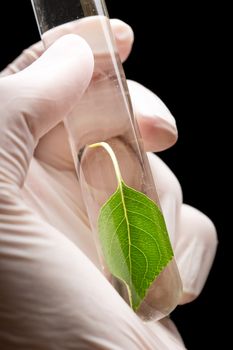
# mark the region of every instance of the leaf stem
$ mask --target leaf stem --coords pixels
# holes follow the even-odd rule
[[[119,165],[115,154],[113,150],[109,144],[105,142],[99,142],[88,146],[90,148],[102,147],[106,150],[110,157],[112,161],[115,171],[119,187],[120,186],[121,186],[122,181],[122,177]]]

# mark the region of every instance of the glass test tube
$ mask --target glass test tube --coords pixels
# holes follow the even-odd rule
[[[103,0],[32,0],[34,10],[39,28],[45,47],[49,46],[60,36],[71,33],[77,34],[85,39],[93,51],[95,63],[94,73],[89,87],[65,123],[69,136],[73,156],[89,218],[90,224],[94,233],[97,248],[104,274],[118,291],[123,298],[130,304],[128,289],[124,283],[112,273],[105,259],[98,235],[98,219],[101,208],[116,190],[118,184],[112,161],[105,149],[101,147],[89,148],[88,145],[104,141],[111,147],[117,159],[125,183],[132,188],[145,194],[159,206],[159,201],[146,155],[143,149],[143,144],[133,112],[124,72],[119,57],[111,29],[105,4]],[[159,319],[169,314],[178,304],[182,290],[179,274],[174,257],[150,286],[149,290],[136,312],[145,320],[152,320]]]

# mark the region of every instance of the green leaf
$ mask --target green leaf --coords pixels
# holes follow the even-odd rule
[[[118,187],[116,191],[103,206],[100,211],[98,222],[98,229],[102,252],[109,270],[114,276],[125,283],[128,290],[131,307],[136,311],[145,297],[150,286],[167,265],[173,256],[173,253],[163,216],[158,206],[149,198],[144,194],[133,189],[127,186],[122,179],[118,163],[115,156],[114,152],[108,144],[102,142],[91,146],[92,147],[103,146],[107,151],[112,159],[118,181]]]

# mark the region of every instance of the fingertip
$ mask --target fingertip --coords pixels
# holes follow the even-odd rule
[[[67,34],[57,40],[31,65],[20,73],[19,76],[24,76],[28,82],[33,81],[33,88],[37,89],[37,93],[42,89],[46,89],[50,100],[65,101],[65,106],[75,103],[75,98],[79,98],[87,88],[92,77],[94,66],[94,60],[92,50],[84,39],[77,35],[73,34]]]
[[[57,40],[32,64],[22,71],[14,75],[14,86],[17,86],[18,110],[24,109],[24,114],[30,116],[30,122],[31,130],[36,140],[41,137],[61,121],[69,114],[83,94],[88,86],[92,77],[94,65],[94,60],[92,51],[86,41],[77,35],[73,34],[67,34]]]
[[[168,123],[158,116],[155,116],[151,118],[138,116],[138,120],[140,131],[144,142],[145,150],[148,152],[157,152],[165,150],[173,146],[177,141],[178,137],[178,133],[177,128],[172,125]]]
[[[111,19],[110,23],[111,23],[112,30],[115,37],[116,43],[121,60],[123,62],[127,59],[131,51],[134,40],[134,33],[132,29],[129,25],[122,21],[118,19]]]
[[[128,81],[128,84],[134,110],[135,115],[138,120],[140,129],[144,143],[146,151],[150,151],[155,152],[162,151],[172,146],[176,143],[178,137],[178,133],[175,119],[164,103],[152,92],[148,89],[141,85],[133,81]]]
[[[81,37],[77,35],[73,34],[68,34],[63,36],[54,42],[35,63],[38,67],[40,65],[49,68],[51,73],[58,68],[60,69],[60,74],[64,75],[67,74],[67,77],[75,79],[77,77],[78,83],[82,82],[85,86],[88,84],[92,76],[94,65],[94,60],[92,51],[90,47],[85,40]]]
[[[204,214],[198,210],[188,205],[183,205],[180,214],[180,226],[177,243],[176,244],[175,251],[177,262],[184,288],[184,292],[180,304],[184,304],[193,301],[201,292],[205,283],[212,265],[215,255],[218,241],[217,236],[216,229],[212,221]]]

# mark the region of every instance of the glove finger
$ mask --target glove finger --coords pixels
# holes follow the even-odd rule
[[[151,91],[140,84],[133,81],[128,81],[129,90],[132,101],[134,112],[139,124],[140,131],[143,139],[146,151],[158,152],[166,149],[174,145],[177,140],[178,133],[175,120],[171,113],[162,101]]]
[[[122,21],[117,19],[111,19],[110,21],[113,33],[115,37],[117,47],[120,57],[121,61],[123,62],[127,59],[131,52],[134,40],[134,33],[132,29],[129,25]]]
[[[152,173],[158,194],[168,230],[171,241],[173,248],[175,248],[177,239],[177,219],[180,215],[180,209],[183,201],[182,196],[182,190],[179,182],[173,172],[169,168],[159,157],[152,153],[148,153],[148,157]]]
[[[138,83],[132,81],[128,81],[129,88],[132,99],[135,114],[137,118],[142,136],[145,148],[148,151],[158,151],[172,146],[176,142],[178,134],[174,117],[171,114],[163,102],[153,93]],[[65,131],[63,123],[61,123],[42,138],[36,150],[36,157],[46,163],[59,169],[74,170],[74,165],[68,142],[67,132]],[[93,130],[96,126],[90,119],[90,123]],[[78,132],[82,135],[85,134],[86,130],[81,130]],[[83,114],[82,118],[87,118]],[[117,127],[112,129],[116,131]]]
[[[84,40],[75,35],[68,35],[61,38],[44,53],[39,59],[26,69],[14,75],[0,79],[0,95],[1,105],[0,109],[1,123],[0,150],[1,166],[0,173],[2,180],[22,186],[26,175],[29,163],[34,151],[35,146],[40,138],[66,116],[70,112],[89,84],[93,70],[93,58],[91,50]]]
[[[6,76],[17,73],[18,72],[24,69],[30,65],[40,57],[44,52],[44,46],[41,40],[23,51],[20,55],[3,70],[0,73],[0,78]]]
[[[130,54],[134,39],[133,31],[131,27],[122,21],[117,19],[111,19],[110,21],[113,33],[115,37],[116,43],[119,53],[122,62],[124,62]],[[0,77],[10,75],[18,72],[24,69],[30,65],[42,55],[45,50],[42,41],[37,43],[24,50],[21,55],[17,58],[11,63],[0,73]]]
[[[197,297],[201,293],[211,268],[215,256],[217,245],[217,239],[216,230],[210,219],[205,215],[196,209],[187,205],[182,205],[180,215],[177,236],[177,241],[175,245],[175,250],[177,262],[183,284],[183,297],[180,303],[183,304],[191,301]]]
[[[190,206],[182,204],[182,194],[181,187],[176,177],[163,161],[153,154],[149,153],[148,155],[153,176],[155,181],[161,204],[171,241],[173,246],[176,259],[182,280],[184,293],[181,302],[181,304],[191,301],[199,295],[206,281],[214,258],[217,244],[216,230],[211,220],[202,213]]]

